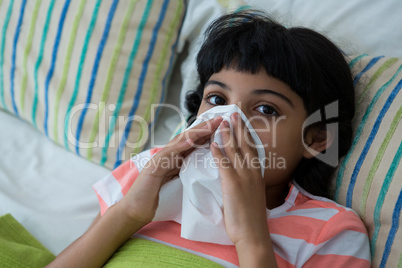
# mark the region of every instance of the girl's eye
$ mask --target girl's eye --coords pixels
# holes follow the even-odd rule
[[[262,114],[264,115],[273,116],[278,116],[279,114],[276,110],[276,109],[271,106],[267,105],[260,105],[262,106],[258,106],[256,110]]]
[[[226,103],[225,99],[217,95],[210,95],[212,96],[208,96],[207,99],[208,102],[213,105],[225,105]]]

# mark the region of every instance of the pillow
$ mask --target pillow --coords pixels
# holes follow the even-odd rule
[[[280,21],[291,26],[304,26],[320,32],[326,35],[345,51],[356,54],[365,53],[372,55],[377,55],[398,56],[402,55],[402,31],[397,31],[402,23],[402,1],[398,1],[388,0],[379,2],[375,0],[356,0],[352,1],[344,0],[333,0],[325,1],[325,5],[319,0],[300,1],[294,0],[225,0],[231,2],[243,2],[255,8],[260,8],[267,11]]]
[[[352,208],[359,214],[365,223],[369,233],[373,262],[373,267],[402,267],[402,230],[398,227],[402,225],[401,213],[402,203],[402,124],[400,124],[402,116],[402,58],[374,57],[363,54],[349,59],[349,64],[354,75],[354,82],[356,86],[356,114],[353,121],[354,137],[352,147],[339,166],[337,174],[334,180],[336,185],[335,200],[341,204]]]
[[[320,32],[327,36],[348,54],[354,54],[367,53],[371,55],[377,55],[398,56],[402,55],[402,31],[398,31],[402,22],[402,1],[386,0],[388,1],[362,0],[351,1],[345,0],[331,0],[325,1],[325,5],[319,0],[302,1],[290,0],[205,0],[201,1],[189,1],[188,12],[192,16],[186,16],[183,25],[183,31],[190,42],[189,47],[189,55],[182,65],[182,72],[183,84],[181,94],[181,109],[186,112],[184,103],[186,94],[189,90],[193,90],[197,77],[195,60],[202,38],[202,34],[211,21],[226,11],[240,9],[247,7],[265,10],[281,23],[290,26],[305,26]]]
[[[0,107],[27,121],[52,140],[69,150],[85,158],[108,168],[116,167],[123,161],[129,159],[131,154],[141,151],[147,141],[149,130],[159,111],[158,104],[163,102],[170,73],[174,60],[179,32],[185,12],[185,0],[166,0],[162,1],[142,0],[120,1],[116,0],[78,1],[56,1],[52,0],[32,1],[21,1],[0,1]]]

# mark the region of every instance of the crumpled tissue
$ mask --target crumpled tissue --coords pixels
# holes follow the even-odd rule
[[[178,178],[175,178],[164,185],[161,189],[159,196],[159,205],[153,221],[161,221],[172,220],[181,224],[181,237],[191,240],[197,241],[214,243],[226,245],[233,245],[226,232],[224,222],[222,192],[220,175],[212,154],[208,143],[203,146],[198,146],[183,162]],[[248,119],[237,105],[225,105],[212,108],[200,115],[188,129],[193,127],[203,122],[218,116],[222,116],[224,120],[228,121],[232,129],[230,117],[233,113],[238,112],[248,128],[258,151],[258,156],[261,162],[265,157],[265,152],[262,143],[258,136],[252,128],[251,124],[247,124]],[[222,140],[219,127],[210,140],[215,142],[222,147]],[[264,174],[263,164],[261,167],[262,176]]]

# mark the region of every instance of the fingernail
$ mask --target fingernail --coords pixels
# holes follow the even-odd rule
[[[228,121],[223,121],[222,123],[224,127],[229,127],[230,126]]]
[[[237,120],[239,117],[239,113],[236,112],[232,114],[232,120]]]
[[[211,122],[215,122],[220,120],[221,118],[221,116],[218,116],[213,118],[212,117]]]

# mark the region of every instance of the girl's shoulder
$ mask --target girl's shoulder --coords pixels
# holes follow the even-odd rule
[[[270,211],[270,218],[279,218],[283,216],[288,216],[295,215],[302,217],[326,221],[334,220],[340,218],[346,217],[351,219],[364,227],[364,226],[358,214],[350,208],[341,205],[330,199],[323,197],[313,195],[306,191],[295,182],[293,181],[290,185],[289,193],[283,205]]]
[[[341,205],[329,199],[312,195],[307,192],[295,183],[293,183],[285,203],[281,206],[272,210],[271,211],[268,221],[271,236],[274,242],[281,247],[285,247],[290,244],[298,244],[296,251],[301,252],[299,257],[312,263],[320,263],[320,267],[327,263],[334,263],[334,266],[341,267],[348,266],[342,261],[348,261],[355,264],[359,267],[370,267],[370,252],[368,235],[365,227],[358,214],[351,209]],[[311,265],[311,267],[317,267],[317,265]]]
[[[292,182],[289,193],[284,204],[277,208],[271,210],[270,217],[272,219],[276,219],[294,217],[298,219],[299,224],[306,225],[315,226],[319,229],[324,229],[333,226],[330,228],[336,227],[340,232],[347,229],[354,230],[366,235],[367,231],[359,215],[352,209],[339,204],[332,200],[323,197],[312,195],[306,191],[295,182]]]

